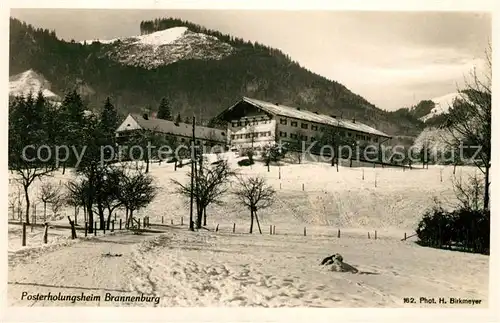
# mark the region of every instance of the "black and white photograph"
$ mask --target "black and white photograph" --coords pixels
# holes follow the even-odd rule
[[[492,114],[493,13],[489,11],[290,10],[146,8],[10,8],[8,30],[8,106],[3,109],[8,120],[8,188],[5,209],[8,254],[6,294],[7,308],[57,307],[154,308],[287,308],[470,309],[486,311],[492,309],[490,211],[496,203],[493,195]]]

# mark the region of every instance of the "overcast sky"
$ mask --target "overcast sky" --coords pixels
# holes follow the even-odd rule
[[[305,11],[301,12],[285,11],[262,11],[152,10],[40,9],[12,9],[11,16],[43,28],[54,29],[59,37],[68,40],[108,39],[139,34],[139,24],[141,20],[161,17],[177,17],[248,40],[256,41],[280,49],[309,70],[341,83],[354,92],[361,95],[382,109],[391,110],[412,105],[423,99],[430,99],[455,91],[458,83],[462,83],[465,75],[475,66],[482,67],[485,50],[491,37],[491,15],[485,13],[433,12],[373,12]]]

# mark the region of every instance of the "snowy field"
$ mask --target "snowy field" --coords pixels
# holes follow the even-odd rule
[[[433,205],[436,196],[446,205],[454,205],[454,195],[451,183],[453,167],[431,166],[427,169],[375,168],[370,167],[356,168],[341,167],[338,172],[327,164],[310,163],[272,166],[269,173],[262,164],[237,169],[241,176],[262,175],[277,190],[277,201],[272,207],[258,212],[263,235],[254,224],[254,233],[249,235],[249,212],[238,204],[230,193],[224,199],[224,205],[209,207],[207,227],[212,230],[218,225],[218,232],[204,230],[194,233],[187,231],[189,212],[188,201],[176,195],[169,179],[186,180],[190,166],[173,171],[173,164],[152,164],[150,171],[161,190],[157,199],[147,207],[137,212],[136,217],[150,216],[150,223],[170,225],[152,227],[163,232],[140,235],[122,233],[87,239],[78,239],[79,243],[66,243],[70,232],[62,231],[60,240],[53,234],[54,247],[38,250],[33,258],[22,262],[11,262],[9,269],[9,304],[14,305],[95,305],[95,303],[60,303],[20,300],[20,291],[91,293],[102,296],[107,291],[125,294],[136,293],[159,297],[159,303],[106,302],[99,305],[162,306],[263,306],[364,307],[441,306],[434,304],[419,303],[421,297],[438,298],[470,298],[483,300],[478,305],[443,305],[448,306],[485,307],[488,303],[488,256],[419,247],[412,239],[402,242],[403,234],[412,235],[424,211]],[[20,247],[19,231],[11,225],[9,229],[9,259],[16,258],[16,254],[35,247],[41,235],[36,232],[27,247]],[[340,252],[345,262],[344,273],[319,267],[322,258]],[[50,180],[62,185],[73,177],[70,170],[64,175],[57,173]],[[474,168],[457,168],[457,175],[465,179],[476,172]],[[67,224],[66,214],[73,216],[73,209],[66,209],[60,218],[48,222]],[[33,184],[32,195],[36,196],[40,185],[38,181]],[[416,298],[417,304],[404,303],[403,298]],[[269,235],[269,225],[276,226],[276,235]],[[116,257],[103,257],[104,253],[120,255]],[[120,210],[116,217],[124,217]],[[235,224],[236,233],[231,233]]]

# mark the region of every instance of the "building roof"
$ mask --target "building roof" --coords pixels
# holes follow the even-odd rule
[[[322,124],[338,127],[360,132],[377,135],[382,137],[391,138],[391,136],[360,122],[344,119],[338,117],[334,118],[334,117],[305,110],[279,104],[275,104],[268,102],[247,97],[243,97],[240,101],[226,110],[226,111],[230,111],[240,103],[242,102],[246,102],[259,108],[271,114],[305,120]]]
[[[142,116],[137,114],[130,114],[131,117],[139,124],[141,128],[153,131],[181,136],[190,137],[192,136],[192,124],[181,123],[177,124],[175,122],[163,119],[151,118],[146,119]],[[225,131],[218,129],[200,126],[195,126],[195,137],[198,139],[209,140],[221,142],[226,142],[227,137]]]

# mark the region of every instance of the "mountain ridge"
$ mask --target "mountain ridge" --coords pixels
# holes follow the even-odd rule
[[[171,103],[173,111],[184,116],[194,114],[205,122],[244,96],[253,97],[266,101],[275,102],[330,114],[342,115],[346,118],[353,118],[390,134],[417,136],[424,124],[415,117],[398,115],[378,108],[340,83],[318,75],[304,68],[280,51],[264,45],[249,42],[213,31],[209,32],[202,27],[176,19],[159,20],[156,27],[147,30],[145,22],[141,23],[141,36],[156,33],[160,27],[185,27],[194,34],[203,33],[231,46],[231,53],[216,59],[207,59],[203,54],[199,58],[187,56],[182,59],[148,68],[122,63],[113,56],[113,49],[124,45],[119,41],[103,44],[97,41],[86,45],[73,41],[67,42],[57,38],[55,32],[34,27],[11,17],[10,24],[10,51],[18,54],[10,56],[10,70],[13,75],[29,69],[36,70],[52,82],[53,91],[61,94],[83,82],[90,90],[85,99],[92,107],[99,107],[108,96],[112,98],[117,107],[124,112],[136,112],[155,109],[163,97],[167,97]]]

